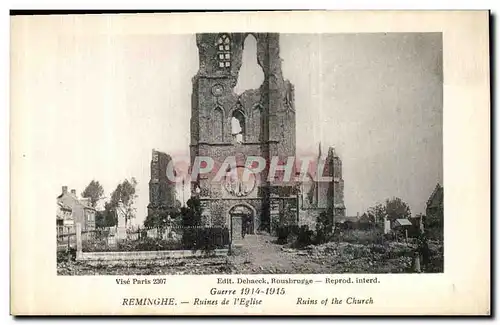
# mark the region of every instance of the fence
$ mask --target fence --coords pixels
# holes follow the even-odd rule
[[[136,227],[127,229],[127,240],[137,240],[149,238],[152,239],[175,240],[179,240],[181,239],[185,229],[189,228],[191,227],[184,227],[176,225],[175,226],[153,227]]]
[[[223,249],[229,247],[230,241],[229,230],[226,228],[197,226],[195,227],[186,227],[174,225],[176,226],[152,227],[140,227],[130,228],[120,233],[116,227],[98,228],[93,230],[81,231],[82,251],[91,252],[105,252],[118,251],[122,252],[131,251],[156,251],[179,250],[206,250]]]
[[[73,225],[68,225],[64,226],[56,226],[57,240],[57,249],[60,250],[76,249],[76,227]],[[99,238],[103,238],[107,237],[109,233],[111,228],[104,229],[85,230],[81,232],[82,238],[85,241],[94,240],[98,240]]]
[[[57,240],[57,250],[68,250],[71,248],[76,248],[76,231],[74,225],[69,225],[71,226],[56,226]]]

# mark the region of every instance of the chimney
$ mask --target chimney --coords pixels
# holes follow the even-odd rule
[[[71,189],[71,194],[75,196],[76,198],[76,190],[75,189]]]
[[[62,186],[62,192],[63,194],[67,194],[68,190],[68,187],[66,186]]]

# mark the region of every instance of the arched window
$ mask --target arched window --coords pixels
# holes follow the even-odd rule
[[[252,116],[252,125],[253,123],[252,132],[252,139],[254,139],[250,141],[261,141],[263,140],[262,135],[262,123],[261,119],[263,108],[261,104],[260,103],[256,105],[255,105],[253,109]]]
[[[231,131],[233,138],[234,141],[238,143],[242,143],[244,141],[245,131],[245,117],[242,111],[240,110],[235,110],[232,115],[231,122]]]
[[[224,113],[222,107],[218,106],[216,106],[213,110],[212,115],[213,135],[214,141],[219,142],[223,142],[223,127]]]
[[[219,68],[229,68],[231,65],[231,41],[230,37],[226,34],[221,34],[218,39],[217,42],[217,57]]]

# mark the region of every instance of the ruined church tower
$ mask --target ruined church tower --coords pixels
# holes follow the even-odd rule
[[[193,80],[191,127],[191,166],[196,156],[208,156],[215,160],[215,168],[220,167],[227,156],[236,156],[238,173],[244,172],[246,157],[251,156],[263,157],[268,161],[273,157],[279,157],[283,163],[287,157],[295,156],[295,122],[294,89],[291,83],[283,79],[279,47],[279,35],[268,33],[212,33],[196,35],[196,40],[199,53],[199,69]],[[221,182],[213,182],[216,171],[208,175],[203,175],[194,181],[193,185],[201,200],[204,213],[212,225],[229,225],[233,216],[236,223],[248,221],[253,231],[270,223],[273,218],[284,218],[288,212],[293,216],[293,209],[287,207],[294,205],[293,186],[270,184],[267,180],[267,173],[261,173],[242,185],[225,177]],[[262,84],[258,88],[245,90],[238,95],[235,91],[243,61],[244,41],[249,37],[255,39],[257,45],[256,62],[262,70],[264,76]]]
[[[328,174],[334,179],[330,184],[328,194],[328,208],[333,212],[334,216],[345,216],[344,193],[344,182],[342,174],[342,162],[340,158],[333,147],[330,147],[328,152],[327,161],[328,168],[331,172]]]

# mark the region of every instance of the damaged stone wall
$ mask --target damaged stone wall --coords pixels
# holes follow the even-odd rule
[[[279,48],[279,35],[267,33],[216,33],[212,34],[198,34],[196,38],[199,54],[199,70],[193,79],[191,130],[191,164],[196,156],[211,156],[215,161],[215,167],[221,166],[227,156],[241,155],[244,162],[249,155],[267,158],[277,156],[283,160],[287,157],[295,155],[295,120],[294,89],[292,84],[283,78]],[[264,76],[262,83],[259,88],[243,90],[240,94],[235,92],[242,63],[245,40],[250,34],[256,39],[256,58]],[[223,185],[211,182],[217,170],[211,174],[201,177],[198,181],[202,197],[214,199],[223,197],[224,191]],[[212,219],[224,219],[229,210],[236,202],[227,198],[223,204],[219,203],[213,212],[222,216],[212,215]],[[261,194],[267,191],[256,191],[244,200],[253,206],[260,212],[266,198]],[[244,133],[239,144],[232,132],[231,119],[237,115],[242,122]],[[258,183],[265,187],[266,173],[262,173]]]
[[[151,177],[149,184],[149,194],[148,215],[168,211],[177,208],[176,201],[176,191],[175,184],[170,181],[167,177],[167,166],[172,159],[171,156],[165,153],[157,151],[153,149],[152,152],[152,158],[150,167]]]

